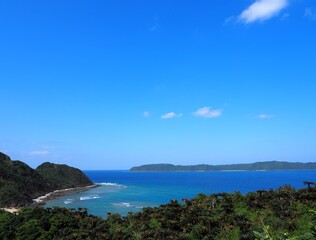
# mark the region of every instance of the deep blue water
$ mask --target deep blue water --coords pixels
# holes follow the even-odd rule
[[[296,188],[304,187],[302,181],[310,181],[315,182],[316,178],[316,171],[224,171],[202,172],[139,172],[117,171],[84,171],[91,180],[96,183],[104,183],[101,187],[91,189],[85,192],[63,196],[47,203],[45,207],[59,206],[72,208],[76,208],[80,207],[88,209],[89,213],[106,218],[107,212],[116,212],[125,215],[129,212],[140,211],[142,207],[151,206],[157,206],[161,204],[167,203],[172,199],[192,198],[198,194],[203,193],[207,194],[221,192],[233,192],[238,191],[245,193],[262,189],[275,189],[286,184],[289,184]]]

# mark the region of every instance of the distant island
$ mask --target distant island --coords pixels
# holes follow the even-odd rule
[[[14,161],[10,159],[10,157],[0,152],[0,208],[4,208],[23,207],[34,203],[39,203],[46,199],[54,195],[60,195],[70,191],[79,191],[91,186],[95,186],[93,183],[81,170],[65,165],[49,163],[44,163],[35,169],[33,169],[26,164],[20,161]]]
[[[297,162],[292,162],[270,161],[264,162],[259,162],[247,164],[241,164],[219,165],[209,165],[205,164],[184,166],[183,165],[163,164],[151,164],[133,167],[128,171],[135,172],[170,172],[193,171],[252,171],[275,170],[316,170],[316,162],[303,163]]]

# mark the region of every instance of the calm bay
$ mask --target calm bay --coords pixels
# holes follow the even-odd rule
[[[316,174],[316,170],[294,171],[221,171],[199,172],[140,172],[118,171],[85,171],[84,172],[92,181],[102,186],[84,192],[66,195],[50,201],[46,203],[45,207],[51,207],[55,206],[71,208],[87,208],[90,214],[100,216],[105,218],[108,212],[125,215],[129,212],[135,212],[139,211],[144,207],[152,207],[167,203],[173,199],[181,201],[182,198],[192,198],[201,193],[208,194],[222,192],[227,192],[231,193],[238,191],[245,193],[252,191],[274,189],[284,185],[289,184],[296,188],[304,188],[303,181],[308,181],[315,182]]]

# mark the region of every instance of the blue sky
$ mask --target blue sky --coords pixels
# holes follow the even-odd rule
[[[34,167],[45,161],[68,164],[84,169],[127,169],[136,165],[166,162],[176,164],[225,164],[275,160],[308,162],[316,160],[316,6],[315,0],[300,0],[176,1],[172,0],[114,1],[11,1],[5,0],[0,2],[0,123],[0,150],[16,159],[22,160]]]

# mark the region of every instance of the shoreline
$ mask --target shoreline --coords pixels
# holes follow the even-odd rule
[[[5,208],[0,208],[0,210],[2,210],[13,214],[18,213],[21,209],[21,207],[9,207]]]
[[[92,184],[94,185],[91,185],[83,187],[79,187],[63,189],[53,191],[46,194],[35,199],[33,199],[33,203],[29,205],[31,206],[33,205],[38,206],[42,206],[46,204],[49,201],[65,195],[87,191],[87,190],[101,186],[102,185],[96,184]]]
[[[42,206],[46,204],[49,201],[68,194],[83,192],[88,190],[94,188],[101,186],[100,184],[95,184],[87,186],[71,188],[56,190],[52,192],[50,192],[33,200],[33,202],[22,207],[6,207],[0,208],[0,210],[1,210],[14,214],[18,214],[21,209],[27,207],[33,207]]]

